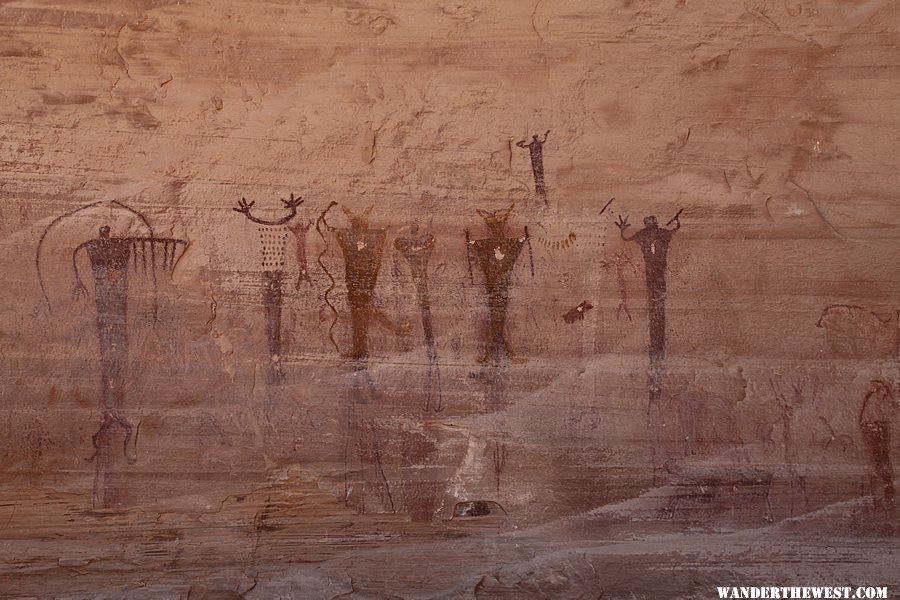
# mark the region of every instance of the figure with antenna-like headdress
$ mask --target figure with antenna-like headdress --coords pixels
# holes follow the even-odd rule
[[[282,347],[281,340],[281,328],[283,297],[282,284],[284,277],[285,251],[288,230],[294,233],[297,243],[298,268],[300,269],[300,278],[297,283],[298,287],[302,278],[308,278],[305,261],[305,240],[306,228],[289,225],[297,214],[297,209],[303,202],[303,198],[292,193],[288,199],[280,199],[288,213],[276,219],[266,219],[253,215],[252,211],[255,201],[248,202],[245,198],[241,199],[234,211],[244,215],[251,222],[257,224],[262,251],[263,283],[262,287],[267,341],[270,358],[268,377],[269,383],[278,383],[283,376],[281,364]]]

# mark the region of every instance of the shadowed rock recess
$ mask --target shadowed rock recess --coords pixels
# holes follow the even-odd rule
[[[900,392],[900,3],[888,0],[359,0],[0,0],[0,526],[0,598],[131,599],[717,599],[719,586],[881,586],[898,595]]]

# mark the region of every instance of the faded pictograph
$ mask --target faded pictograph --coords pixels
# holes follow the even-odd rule
[[[369,341],[369,328],[373,322],[395,333],[405,333],[408,328],[394,324],[376,305],[376,290],[387,233],[387,228],[371,228],[368,221],[374,204],[358,214],[347,208],[343,209],[350,227],[340,228],[331,226],[327,220],[328,212],[338,203],[332,202],[322,212],[316,222],[316,228],[325,245],[317,261],[331,282],[325,293],[325,302],[334,315],[329,330],[329,337],[335,348],[340,349],[332,333],[339,314],[328,296],[336,286],[336,282],[322,259],[329,250],[327,233],[332,233],[337,239],[345,265],[345,285],[350,309],[352,346],[350,352],[340,355],[352,361],[352,383],[347,404],[346,420],[344,502],[355,507],[362,512],[392,512],[396,511],[390,483],[384,469],[384,430],[377,424],[377,414],[382,402],[374,380],[368,368],[370,354]]]
[[[187,245],[186,240],[156,236],[152,227],[144,215],[119,202],[110,204],[138,217],[147,235],[112,236],[110,225],[100,227],[97,237],[81,243],[72,251],[71,263],[74,280],[74,294],[77,299],[90,294],[79,269],[79,257],[86,255],[91,268],[96,308],[96,324],[100,353],[101,395],[102,418],[100,426],[91,439],[95,450],[90,460],[96,465],[93,504],[100,507],[115,506],[121,502],[122,482],[119,477],[121,466],[114,455],[113,448],[121,438],[123,456],[129,465],[138,459],[133,444],[136,434],[134,425],[125,417],[128,374],[126,370],[129,350],[128,321],[129,273],[151,276],[154,293],[154,321],[157,317],[156,293],[159,274],[170,274]],[[41,246],[49,231],[64,220],[75,217],[80,211],[100,204],[96,203],[68,213],[51,222],[41,237],[36,254],[36,263],[44,297],[49,304],[41,273]]]
[[[471,240],[469,230],[465,231],[466,241],[466,251],[470,280],[473,284],[472,261],[476,262],[483,274],[488,307],[488,336],[484,352],[478,362],[496,366],[506,361],[516,359],[516,355],[509,342],[506,331],[511,282],[511,276],[524,246],[528,245],[531,273],[534,277],[533,255],[530,247],[528,228],[524,228],[523,235],[516,237],[507,237],[506,225],[514,207],[510,207],[491,212],[476,210],[484,220],[489,233],[485,239]]]
[[[385,471],[385,449],[388,443],[386,430],[380,426],[377,420],[377,413],[382,404],[382,398],[367,367],[359,361],[354,361],[351,377],[352,383],[347,405],[347,435],[344,447],[344,481],[343,500],[346,505],[355,507],[359,512],[396,512],[391,483]]]
[[[891,438],[892,414],[896,414],[900,406],[893,397],[891,388],[884,380],[872,380],[862,403],[858,418],[861,435],[865,446],[869,469],[869,491],[873,498],[875,508],[890,512],[895,510],[894,472],[891,457]]]
[[[586,299],[568,311],[563,316],[563,320],[568,324],[572,324],[578,321],[584,320],[586,313],[594,308],[592,304],[587,300]]]
[[[418,223],[413,223],[408,234],[395,240],[394,245],[396,249],[407,261],[413,281],[416,287],[417,300],[420,311],[424,340],[428,362],[428,373],[424,409],[440,413],[443,409],[443,400],[439,364],[431,308],[431,301],[428,285],[428,268],[435,244],[435,236],[419,231]]]
[[[848,358],[886,358],[892,356],[900,358],[900,311],[895,309],[877,311],[861,306],[846,304],[833,304],[824,308],[816,325],[823,330],[828,347],[837,356]]]
[[[281,361],[282,355],[282,327],[283,287],[286,245],[290,223],[297,215],[297,209],[303,202],[302,197],[292,195],[287,199],[280,199],[288,213],[278,219],[265,219],[252,214],[252,209],[255,203],[242,198],[233,210],[243,215],[251,222],[257,224],[261,250],[262,282],[262,300],[265,313],[265,325],[269,359],[268,379],[270,383],[277,383],[283,376]],[[296,224],[289,230],[294,233],[297,245],[298,259],[302,256],[303,262],[298,261],[301,272],[300,279],[307,278],[305,256],[305,237],[306,229]]]
[[[666,277],[668,249],[674,234],[681,227],[680,218],[683,209],[677,212],[664,227],[660,227],[655,216],[644,217],[644,228],[630,236],[626,236],[625,231],[629,227],[628,218],[620,215],[616,224],[619,228],[622,240],[635,242],[641,247],[645,265],[648,313],[649,342],[648,346],[649,362],[649,392],[648,415],[653,443],[653,467],[654,479],[661,460],[660,433],[660,404],[662,392],[661,386],[666,348],[666,302],[667,294]],[[675,227],[671,229],[666,228],[673,223]]]
[[[807,478],[803,470],[802,448],[796,439],[800,420],[798,416],[804,406],[816,404],[820,402],[824,385],[816,380],[795,379],[787,382],[778,382],[775,377],[770,377],[769,383],[780,413],[779,418],[782,436],[783,461],[788,474],[789,514],[793,517],[798,509],[805,513],[810,510],[810,496]]]
[[[549,130],[546,130],[542,140],[539,135],[533,135],[531,143],[526,143],[526,140],[522,140],[516,143],[517,147],[529,149],[530,158],[535,186],[535,194],[546,203],[547,201],[547,190],[545,185],[543,157],[543,147],[548,138]]]
[[[623,314],[629,322],[632,321],[632,316],[628,306],[627,287],[625,274],[629,271],[637,274],[637,267],[627,252],[623,249],[619,249],[608,258],[601,260],[599,264],[600,268],[607,272],[615,272],[616,284],[619,291],[619,301],[616,313],[617,320],[621,318]]]
[[[713,468],[699,468],[693,469],[667,468],[671,477],[671,491],[661,512],[663,517],[670,519],[678,518],[682,512],[687,518],[703,520],[707,522],[713,519],[746,512],[752,518],[767,522],[773,521],[774,513],[771,502],[771,493],[773,485],[773,476],[771,472],[747,465],[740,465],[724,470]]]

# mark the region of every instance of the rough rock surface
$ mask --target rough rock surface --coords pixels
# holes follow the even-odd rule
[[[900,134],[900,4],[887,0],[296,1],[276,0],[0,0],[0,432],[0,597],[24,598],[712,598],[717,585],[891,585],[897,594],[898,520],[892,497],[900,436],[900,222],[897,139]]]

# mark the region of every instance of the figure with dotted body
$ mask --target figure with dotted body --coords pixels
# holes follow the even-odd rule
[[[284,276],[284,258],[287,235],[287,226],[297,214],[297,209],[303,202],[302,198],[291,193],[289,198],[280,200],[289,213],[277,219],[264,219],[253,215],[251,211],[255,202],[248,202],[243,197],[238,203],[238,207],[233,210],[244,215],[250,221],[257,224],[262,248],[262,298],[265,314],[265,324],[267,344],[270,358],[268,377],[269,383],[276,383],[284,377],[281,362],[282,353],[281,328],[283,297],[282,286]],[[294,230],[295,235],[305,235],[306,229]],[[305,272],[305,264],[300,264],[301,278]]]

